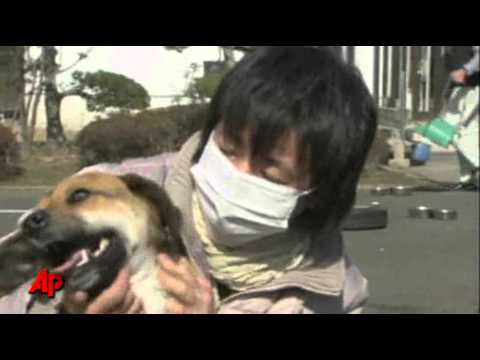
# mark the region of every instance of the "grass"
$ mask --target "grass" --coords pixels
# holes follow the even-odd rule
[[[23,174],[6,180],[0,180],[0,186],[30,187],[43,186],[49,187],[53,186],[63,179],[77,172],[81,168],[79,159],[75,153],[64,150],[53,152],[43,148],[35,149],[35,153],[22,161],[22,166],[24,170]],[[363,173],[360,182],[360,186],[365,186],[397,185],[412,186],[421,184],[421,181],[410,176],[407,173],[386,171],[381,169],[375,169]]]
[[[21,165],[24,170],[21,175],[10,178],[4,180],[0,180],[0,186],[30,187],[41,186],[52,186],[56,184],[62,179],[75,173],[80,169],[80,163],[77,156],[74,154],[63,150],[53,154],[50,151],[42,149],[36,149],[34,154],[26,158],[22,161]]]

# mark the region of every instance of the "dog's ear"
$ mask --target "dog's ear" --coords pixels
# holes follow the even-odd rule
[[[181,255],[187,255],[179,233],[179,231],[181,224],[181,215],[179,210],[174,205],[165,190],[156,183],[150,180],[135,174],[127,174],[119,177],[127,186],[131,192],[146,199],[148,201],[158,210],[162,225],[169,234],[168,244],[161,244],[168,246],[170,251],[172,251]]]

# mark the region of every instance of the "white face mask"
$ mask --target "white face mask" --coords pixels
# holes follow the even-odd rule
[[[212,134],[198,163],[191,168],[191,172],[196,183],[198,191],[198,197],[213,236],[216,243],[232,247],[241,246],[257,239],[287,231],[289,222],[293,214],[298,212],[301,207],[299,203],[310,191],[303,192],[289,187],[273,183],[264,179],[239,171],[220,150],[214,141]]]

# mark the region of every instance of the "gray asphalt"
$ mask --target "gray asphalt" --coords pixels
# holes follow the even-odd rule
[[[458,162],[458,156],[454,153],[432,153],[430,159],[425,166],[413,166],[405,171],[413,175],[424,177],[441,182],[454,182],[458,181],[460,174]]]
[[[424,313],[431,314],[452,313],[470,314],[479,312],[479,196],[478,192],[452,192],[448,193],[416,193],[409,197],[374,197],[367,193],[359,193],[358,203],[367,205],[372,201],[377,201],[389,211],[389,224],[386,230],[359,232],[345,232],[346,245],[349,253],[369,281],[370,299],[366,312],[372,314],[411,314]],[[408,218],[408,208],[422,205],[458,210],[459,221],[415,220]]]
[[[374,197],[368,193],[360,192],[358,198],[357,205],[366,205],[373,201],[379,201],[389,212],[389,226],[386,230],[345,233],[345,241],[349,253],[369,281],[370,300],[365,312],[369,314],[425,314],[457,313],[470,314],[479,312],[479,193],[473,192],[416,193],[409,197]],[[36,203],[45,190],[8,190],[0,189],[0,209],[28,209]],[[448,208],[457,210],[459,214],[458,221],[446,222],[431,220],[412,220],[407,217],[408,208],[420,205],[426,205],[437,208]],[[20,214],[0,214],[0,235],[11,232]]]

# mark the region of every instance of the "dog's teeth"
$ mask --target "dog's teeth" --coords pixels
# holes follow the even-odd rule
[[[81,251],[80,255],[81,259],[80,260],[76,266],[81,266],[89,262],[90,258],[89,253],[88,251]]]
[[[100,243],[99,249],[101,253],[102,252],[109,246],[110,240],[108,239],[102,239]]]
[[[104,250],[108,247],[109,243],[109,240],[107,239],[102,239],[100,242],[98,250],[95,251],[94,256],[97,257],[104,252]]]

